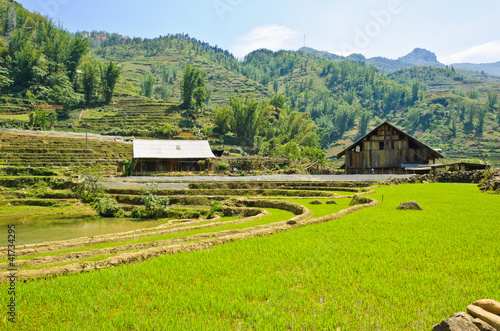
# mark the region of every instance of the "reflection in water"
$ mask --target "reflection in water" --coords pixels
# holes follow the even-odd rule
[[[71,239],[82,237],[90,237],[98,235],[116,233],[157,226],[161,223],[154,221],[140,222],[127,219],[106,219],[95,217],[71,218],[57,218],[57,216],[47,216],[43,217],[0,217],[0,228],[6,231],[0,231],[0,246],[7,246],[7,225],[12,224],[16,224],[16,245],[31,244],[49,241],[55,241]]]

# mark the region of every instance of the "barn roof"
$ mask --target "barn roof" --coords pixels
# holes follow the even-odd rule
[[[437,158],[446,158],[434,149],[398,128],[388,122],[384,122],[371,131],[337,155],[337,158],[344,156],[346,152],[355,148],[359,145],[368,137],[372,135],[378,131],[382,126],[387,125],[394,130],[399,134],[406,137],[411,141],[418,145],[422,148],[426,148],[431,151],[431,155]]]
[[[140,158],[163,159],[199,159],[216,158],[212,151],[207,140],[143,140],[137,139],[133,141],[133,158],[137,159]]]

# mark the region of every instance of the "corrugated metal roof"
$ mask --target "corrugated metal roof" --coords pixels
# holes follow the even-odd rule
[[[216,158],[212,151],[207,140],[140,140],[138,139],[133,141],[133,156],[135,159],[140,158],[167,159],[197,159]]]

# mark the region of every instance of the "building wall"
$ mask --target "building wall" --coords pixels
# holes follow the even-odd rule
[[[163,172],[186,171],[202,171],[206,170],[206,167],[200,167],[197,162],[200,161],[204,161],[205,159],[188,160],[164,159],[135,159],[136,164],[134,171],[139,172]]]
[[[369,174],[373,171],[376,174],[406,174],[405,170],[400,166],[403,164],[429,164],[429,160],[432,160],[431,151],[416,144],[407,136],[401,135],[387,126],[383,126],[374,134],[366,137],[360,142],[356,148],[346,151],[345,156],[345,165],[347,174]]]

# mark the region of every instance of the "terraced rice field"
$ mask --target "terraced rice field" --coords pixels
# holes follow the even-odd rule
[[[165,222],[158,227],[119,234],[20,247],[18,262],[20,278],[46,278],[18,282],[18,325],[12,325],[3,320],[5,329],[70,329],[112,329],[127,330],[160,329],[184,330],[189,329],[394,330],[427,330],[479,298],[499,298],[499,266],[499,196],[480,193],[474,184],[417,184],[374,188],[377,193],[364,193],[377,201],[364,206],[348,207],[350,199],[342,195],[355,192],[336,191],[333,185],[314,183],[314,190],[291,189],[298,197],[217,196],[231,210],[252,213],[227,216],[211,220],[202,219]],[[417,200],[424,211],[400,211],[395,209],[399,202]],[[213,192],[243,187],[227,187],[220,183],[210,183]],[[308,191],[330,192],[330,197],[305,197]],[[0,284],[0,293],[6,293],[8,284]],[[314,205],[309,203],[317,199],[323,204]],[[191,189],[207,188],[205,183]],[[306,182],[296,186],[308,187]],[[327,200],[338,204],[327,205]]]
[[[178,125],[181,120],[181,111],[178,104],[173,103],[152,101],[148,102],[133,100],[121,100],[113,105],[97,108],[83,110],[82,119],[77,123],[77,127],[81,130],[88,126],[90,131],[105,134],[119,130],[120,134],[140,136],[142,130],[147,129],[154,124],[159,124],[168,123],[172,125]]]
[[[80,137],[76,138],[24,133],[0,132],[0,165],[5,166],[36,167],[46,167],[51,168],[72,167],[97,163],[116,171],[118,162],[128,159],[132,156],[132,145],[121,142],[105,141],[96,140],[92,138],[88,139],[88,149],[85,138]]]
[[[15,264],[19,270],[18,276],[23,279],[28,279],[83,272],[126,264],[172,253],[205,249],[233,241],[286,231],[293,228],[326,221],[359,209],[360,206],[349,207],[350,198],[358,192],[357,188],[337,187],[338,183],[216,183],[191,184],[189,189],[181,190],[159,190],[158,194],[169,196],[174,209],[180,207],[187,208],[208,209],[214,201],[222,201],[223,210],[220,215],[212,219],[203,218],[184,220],[160,220],[160,225],[153,228],[146,228],[122,233],[79,238],[62,241],[19,246],[16,251],[18,259]],[[141,204],[138,189],[108,189],[123,209],[130,211],[133,206]],[[0,271],[7,275],[8,262],[5,258],[0,261]],[[288,196],[296,197],[290,201],[282,200]],[[314,200],[320,201],[319,205],[309,204]],[[6,252],[6,248],[0,248],[2,255]],[[47,203],[55,200],[45,199]],[[377,204],[374,200],[371,205]]]

